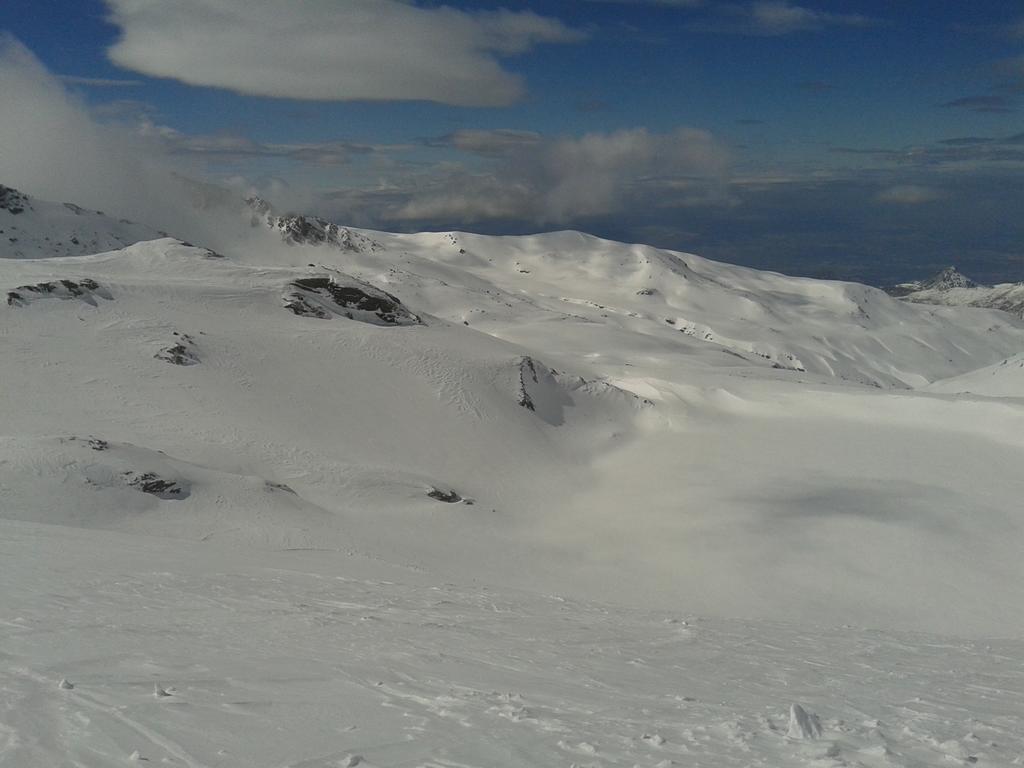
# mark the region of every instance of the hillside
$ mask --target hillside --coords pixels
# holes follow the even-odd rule
[[[968,393],[993,397],[1024,398],[1024,352],[980,369],[933,383],[927,389],[932,392],[954,393]]]
[[[1024,346],[1024,321],[1000,311],[913,304],[859,284],[792,278],[572,232],[497,238],[454,232],[402,235],[347,228],[317,219],[306,230],[266,209],[240,239],[227,225],[222,241],[191,245],[167,236],[91,254],[46,256],[45,241],[82,213],[32,199],[16,217],[38,257],[1,259],[0,538],[5,553],[0,682],[14,704],[0,719],[0,764],[105,766],[131,760],[182,766],[785,765],[1009,765],[1024,752],[1015,660],[1024,629],[1021,499],[1024,411],[1009,372]],[[91,213],[96,239],[122,237],[118,220]],[[1004,383],[976,398],[961,382],[997,377]]]
[[[166,234],[128,220],[113,218],[100,211],[86,209],[73,203],[57,203],[39,200],[12,188],[0,185],[0,259],[32,259],[86,255],[123,247],[142,240],[150,240]]]
[[[945,379],[1006,359],[1024,345],[1024,324],[1005,315],[909,305],[865,286],[790,278],[568,232],[519,238],[491,238],[455,233],[403,235],[345,230],[347,244],[287,245],[276,228],[240,253],[216,252],[164,238],[93,256],[1,262],[7,351],[1,407],[7,413],[4,516],[263,545],[352,548],[466,578],[493,572],[493,581],[537,589],[569,578],[583,594],[679,604],[722,615],[825,617],[949,629],[969,620],[993,628],[1024,621],[993,597],[1020,569],[1012,535],[990,542],[981,530],[1012,524],[1014,487],[1000,472],[1019,448],[1018,412],[1000,404],[961,404],[913,394],[908,387]],[[937,582],[977,597],[942,617],[922,602]],[[124,481],[151,473],[189,489],[174,498],[150,497]],[[905,573],[894,563],[937,548],[950,556]],[[833,582],[870,564],[872,570],[836,595]],[[432,490],[476,502],[449,505],[428,496]],[[982,479],[996,496],[976,500],[972,490]],[[110,442],[101,454],[83,446],[88,437]],[[975,554],[990,547],[989,568],[979,570]],[[1004,427],[980,430],[979,419],[1000,419]],[[466,542],[455,560],[447,555],[454,541]],[[959,461],[968,444],[978,466]],[[965,505],[978,521],[964,532]]]

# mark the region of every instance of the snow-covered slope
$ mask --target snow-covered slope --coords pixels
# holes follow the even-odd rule
[[[217,254],[166,238],[95,256],[2,262],[5,389],[0,394],[12,456],[3,466],[2,515],[273,546],[350,547],[447,575],[542,589],[572,581],[578,593],[721,614],[836,619],[929,628],[1024,626],[1024,614],[1001,604],[998,586],[1023,577],[1014,504],[1020,489],[1002,474],[1006,463],[1020,458],[1023,413],[999,403],[961,403],[910,394],[906,386],[951,377],[1007,358],[1024,344],[1023,324],[1000,313],[914,307],[859,285],[794,279],[567,232],[510,239],[454,234],[355,233],[358,247],[286,245],[269,229],[265,246]],[[106,478],[162,474],[140,458],[162,450],[189,495],[154,499]],[[123,447],[102,456],[80,447],[89,436]],[[951,590],[966,596],[954,611],[935,610]],[[43,452],[61,456],[53,465],[14,460]],[[919,562],[910,574],[897,564],[908,558]]]
[[[866,286],[790,278],[568,232],[509,239],[449,233],[398,235],[317,224],[327,238],[304,240],[267,209],[246,238],[193,246],[165,237],[95,254],[0,261],[0,541],[5,589],[0,590],[0,765],[109,765],[127,761],[193,766],[821,765],[852,766],[1010,765],[1022,755],[1020,642],[949,638],[1022,637],[1024,405],[1019,398],[961,396],[958,381],[997,377],[1006,383],[984,394],[1013,393],[1010,364],[1024,347],[1024,322],[999,311],[907,304]],[[60,226],[62,207],[31,200],[33,235],[39,244]]]
[[[113,218],[99,211],[87,210],[73,203],[55,203],[36,199],[14,189],[0,185],[0,259],[32,259],[91,254],[123,247],[139,241],[165,236],[153,229],[124,219]]]
[[[3,553],[0,766],[185,766],[189,768],[384,768],[388,766],[503,768],[550,766],[918,768],[1019,765],[1024,754],[1022,641],[966,640],[926,635],[697,618],[674,610],[646,610],[465,583],[440,583],[429,573],[397,568],[345,552],[259,552],[130,535],[0,521]]]
[[[997,313],[967,313],[907,306],[876,289],[857,284],[796,278],[708,261],[697,256],[614,242],[575,232],[499,238],[457,233],[397,235],[340,228],[334,245],[271,250],[269,260],[300,265],[312,260],[338,266],[434,314],[535,349],[543,349],[566,365],[589,367],[597,359],[596,375],[628,375],[629,357],[643,356],[645,369],[652,370],[682,354],[708,361],[715,367],[730,365],[774,369],[784,376],[837,379],[887,388],[912,388],[993,362],[1018,349],[997,331],[1024,327]]]
[[[928,304],[952,306],[966,306],[1001,310],[1024,318],[1024,282],[999,284],[994,286],[980,285],[956,270],[954,267],[949,267],[928,280],[901,284],[885,289],[890,295],[910,302]]]
[[[968,393],[994,397],[1024,398],[1024,352],[989,366],[961,375],[933,383],[927,389],[932,392],[955,393]]]

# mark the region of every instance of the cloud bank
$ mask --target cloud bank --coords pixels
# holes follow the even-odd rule
[[[942,200],[947,196],[944,191],[930,187],[918,185],[898,185],[882,189],[875,198],[880,202],[901,205],[917,205]]]
[[[877,19],[860,14],[840,13],[814,9],[792,3],[787,0],[756,0],[747,4],[723,3],[715,6],[718,16],[694,22],[689,28],[700,31],[768,37],[783,36],[797,33],[818,32],[831,27],[863,28],[876,26],[882,22]]]
[[[141,134],[130,125],[101,122],[57,77],[48,72],[29,50],[10,36],[0,35],[0,89],[5,103],[14,107],[0,110],[0,182],[39,198],[60,202],[74,202],[137,221],[216,248],[226,235],[224,213],[205,210],[210,206],[234,201],[239,195],[205,183],[202,165],[186,157],[169,153],[161,142]]]
[[[897,148],[832,148],[833,160],[808,173],[794,167],[768,165],[750,148],[732,145],[707,132],[687,127],[659,133],[640,128],[551,137],[527,130],[464,128],[397,146],[350,142],[342,136],[317,143],[272,143],[241,135],[194,136],[160,124],[158,113],[143,102],[114,102],[88,107],[17,42],[0,38],[0,91],[15,108],[0,110],[0,182],[37,196],[102,209],[229,253],[232,245],[249,248],[253,234],[244,219],[235,227],[210,205],[236,206],[244,194],[259,193],[283,209],[325,215],[340,223],[394,230],[469,229],[498,235],[557,228],[582,229],[604,237],[694,251],[713,258],[795,273],[889,282],[921,276],[955,260],[977,279],[993,281],[1024,278],[1021,170],[1024,166],[1024,135],[960,135],[917,146]]]
[[[728,148],[706,131],[685,128],[661,135],[638,128],[607,133],[592,133],[577,137],[547,139],[525,132],[501,131],[460,131],[440,140],[464,151],[500,159],[489,173],[470,173],[454,169],[436,182],[412,192],[406,202],[388,215],[399,221],[424,221],[457,217],[467,222],[494,219],[520,219],[539,225],[561,225],[581,218],[610,215],[640,205],[682,205],[700,202],[725,202],[730,159]]]
[[[583,36],[559,21],[530,12],[492,11],[467,12],[444,6],[427,8],[398,0],[309,0],[284,6],[276,0],[107,0],[112,20],[121,30],[121,37],[108,53],[116,65],[148,75],[171,78],[193,85],[217,87],[257,96],[328,101],[363,100],[423,100],[461,106],[504,106],[519,100],[526,90],[521,78],[502,67],[501,58],[525,53],[538,44],[574,42]]]

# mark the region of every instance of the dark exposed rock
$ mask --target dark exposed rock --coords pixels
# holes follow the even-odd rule
[[[316,276],[297,279],[290,284],[294,290],[284,296],[284,306],[295,314],[323,319],[329,318],[332,313],[377,324],[392,325],[424,324],[419,317],[408,311],[398,298],[364,282],[347,277]]]
[[[87,438],[83,440],[89,448],[95,451],[105,451],[109,449],[108,441],[91,436]],[[73,443],[82,442],[83,438],[71,436],[66,440]],[[62,444],[65,439],[61,439]]]
[[[92,294],[96,293],[100,287],[96,281],[86,278],[77,282],[67,279],[20,286],[7,293],[7,305],[12,306],[24,306],[33,297],[51,296],[63,299],[84,298],[92,303]]]
[[[533,360],[529,357],[523,357],[520,363],[520,387],[518,404],[526,408],[531,411],[535,411],[536,407],[527,389],[527,381],[531,380],[535,384],[539,382],[536,368]]]
[[[431,498],[444,503],[457,503],[463,501],[463,499],[455,490],[443,491],[435,487],[426,494]]]
[[[181,344],[163,349],[153,357],[164,360],[173,364],[182,366],[195,364],[196,361],[190,357],[189,350]]]
[[[254,227],[263,224],[281,232],[282,239],[288,244],[297,245],[325,245],[351,252],[376,251],[381,247],[379,243],[364,235],[319,217],[295,214],[279,215],[275,214],[272,207],[267,201],[257,197],[251,197],[245,201],[253,212],[252,223]]]
[[[193,338],[186,334],[179,334],[175,331],[174,335],[178,337],[179,341],[175,344],[161,349],[153,357],[175,365],[184,366],[189,366],[198,364],[200,360],[196,351]]]
[[[31,205],[27,196],[15,189],[0,185],[0,210],[5,210],[14,215],[24,212],[26,209],[31,210]]]
[[[284,306],[297,315],[322,319],[327,319],[331,315],[325,309],[311,304],[300,294],[292,294],[285,297],[285,301]]]
[[[977,287],[978,284],[958,271],[953,265],[944,269],[939,273],[928,280],[924,281],[921,285],[922,290],[932,290],[947,291],[956,288],[970,288]]]
[[[130,471],[125,473],[127,485],[145,493],[163,498],[181,498],[185,495],[183,489],[174,481],[166,480],[151,472],[136,474]]]

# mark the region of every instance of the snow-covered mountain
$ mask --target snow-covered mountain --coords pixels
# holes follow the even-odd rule
[[[306,245],[313,246],[324,245],[350,251],[357,251],[365,247],[372,247],[372,240],[356,231],[319,217],[300,214],[277,214],[270,203],[259,197],[250,197],[245,201],[252,213],[251,222],[254,227],[264,225],[280,233],[282,240],[289,245]]]
[[[1024,347],[1024,321],[1000,311],[910,304],[863,285],[793,278],[571,232],[497,238],[454,232],[402,235],[353,229],[256,206],[249,238],[191,245],[167,236],[86,255],[45,254],[45,245],[74,213],[61,205],[9,198],[38,258],[1,260],[0,531],[6,588],[0,591],[0,684],[15,704],[0,719],[0,764],[115,764],[128,758],[184,766],[495,765],[1007,765],[1024,753],[1021,678],[1012,671],[1022,641],[957,639],[1024,634],[1022,481],[1024,409],[1008,373],[997,391],[978,392],[961,382],[1012,366]],[[91,213],[97,239],[117,232],[117,221]]]
[[[56,203],[38,200],[12,188],[0,185],[0,259],[31,259],[86,255],[124,247],[139,241],[163,237],[167,234],[128,220],[113,218],[100,211],[88,210],[73,203]]]
[[[694,255],[608,241],[578,232],[559,232],[523,237],[490,237],[457,232],[398,235],[345,228],[300,216],[277,216],[263,203],[265,222],[290,245],[326,245],[326,249],[273,249],[262,257],[267,264],[303,266],[310,260],[324,259],[403,298],[407,304],[527,347],[552,344],[552,336],[564,332],[569,337],[556,354],[564,365],[591,367],[590,349],[575,342],[582,333],[605,350],[595,375],[607,375],[613,366],[626,375],[616,349],[648,349],[669,355],[685,350],[690,357],[710,357],[712,365],[761,368],[828,379],[836,378],[885,388],[912,388],[1000,359],[1002,349],[1016,350],[988,329],[1008,324],[1013,339],[1019,326],[998,315],[966,315],[938,309],[922,311],[892,300],[883,291],[858,284],[797,278],[709,261]],[[307,239],[291,235],[309,220],[330,236]]]
[[[943,270],[928,280],[900,284],[885,289],[890,295],[910,302],[950,306],[966,306],[1001,310],[1024,317],[1024,282],[999,284],[994,286],[981,285],[967,277],[951,266]]]

